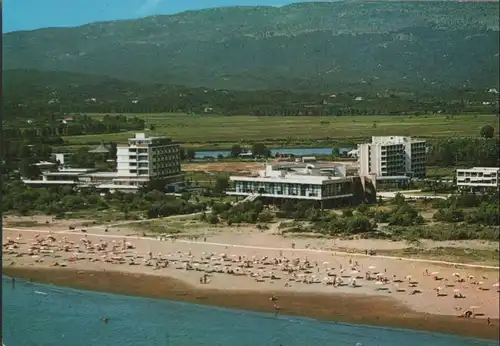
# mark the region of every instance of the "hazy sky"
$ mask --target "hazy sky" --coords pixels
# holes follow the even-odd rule
[[[76,26],[92,22],[120,19],[128,19],[157,14],[171,14],[187,10],[224,6],[266,5],[273,6],[279,6],[301,1],[281,0],[3,0],[3,31],[7,32],[19,30],[31,30],[44,27]]]

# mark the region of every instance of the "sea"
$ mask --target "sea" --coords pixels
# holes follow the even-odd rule
[[[86,291],[28,282],[17,279],[14,287],[9,277],[2,277],[3,311],[3,341],[6,346],[137,346],[143,345],[180,346],[208,345],[213,346],[312,346],[316,345],[349,346],[448,346],[499,345],[492,341],[472,339],[406,330],[319,321],[311,319],[204,306],[186,303]],[[109,318],[107,325],[103,321],[104,315]]]

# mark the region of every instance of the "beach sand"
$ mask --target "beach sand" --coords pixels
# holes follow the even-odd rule
[[[4,229],[3,270],[4,274],[78,288],[160,298],[176,299],[214,305],[261,311],[273,311],[273,305],[268,298],[275,293],[279,298],[278,303],[285,314],[298,315],[345,322],[400,327],[494,339],[498,337],[499,297],[498,286],[499,270],[446,266],[420,262],[384,258],[379,256],[353,256],[335,252],[300,248],[290,249],[290,239],[260,245],[263,234],[232,237],[219,234],[207,241],[167,240],[129,236],[112,228],[107,232],[98,226],[86,228],[88,233],[73,231],[51,224],[49,229]],[[472,310],[476,318],[457,318],[465,310]],[[456,292],[464,294],[465,298],[457,299],[453,297]],[[487,326],[486,317],[491,317],[492,326]],[[208,278],[207,283],[200,283],[204,275]],[[245,245],[235,243],[246,239]],[[350,284],[356,277],[356,287]],[[409,294],[418,288],[419,294]],[[213,240],[224,241],[228,243],[217,243]],[[332,286],[334,276],[337,284]]]
[[[153,298],[160,298],[200,304],[262,312],[274,312],[273,304],[269,300],[270,294],[276,294],[282,314],[302,316],[337,322],[404,328],[431,332],[448,333],[462,336],[492,339],[498,339],[499,335],[498,325],[499,321],[495,319],[490,327],[482,319],[462,319],[455,317],[414,312],[390,297],[376,297],[365,295],[341,294],[313,294],[277,291],[272,293],[256,291],[222,290],[196,287],[179,280],[167,277],[104,271],[81,271],[63,268],[54,269],[22,268],[4,268],[3,274],[37,282],[82,289]]]

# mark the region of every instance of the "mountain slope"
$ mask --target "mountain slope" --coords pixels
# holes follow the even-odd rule
[[[295,90],[375,90],[391,88],[411,90],[445,89],[451,87],[497,87],[499,74],[498,61],[498,3],[417,2],[413,3],[374,2],[297,3],[279,8],[269,7],[235,7],[186,12],[169,16],[155,16],[142,19],[91,24],[75,28],[53,28],[5,34],[3,38],[4,69],[25,68],[105,74],[114,77],[139,81],[233,89],[285,88]]]

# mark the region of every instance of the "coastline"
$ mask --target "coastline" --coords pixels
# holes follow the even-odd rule
[[[439,333],[452,334],[457,336],[499,340],[499,319],[492,319],[492,325],[488,326],[484,319],[464,319],[452,316],[430,314],[413,311],[393,298],[389,297],[344,293],[301,293],[277,290],[275,292],[259,290],[226,290],[196,287],[178,279],[166,276],[138,274],[104,270],[81,270],[65,268],[21,268],[13,266],[3,268],[3,275],[25,279],[35,282],[79,289],[186,302],[191,303],[262,312],[274,312],[273,305],[269,300],[270,295],[274,294],[279,298],[278,302],[282,314],[307,317],[321,320],[386,327],[400,328]]]

